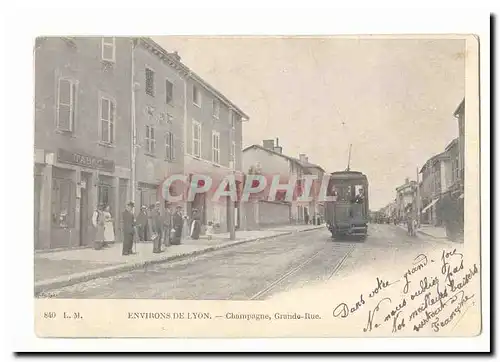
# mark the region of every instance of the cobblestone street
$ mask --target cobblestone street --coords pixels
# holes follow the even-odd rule
[[[371,263],[385,263],[389,266],[400,258],[413,257],[420,251],[452,244],[446,241],[433,239],[422,235],[409,238],[403,230],[395,225],[374,225],[369,227],[369,236],[365,242],[345,241],[334,241],[326,228],[248,243],[181,261],[156,265],[107,278],[98,279],[52,291],[57,298],[128,298],[242,300],[254,299],[259,300],[268,298],[275,294],[296,289],[309,284],[320,283],[332,278],[343,277],[352,272],[370,268]]]

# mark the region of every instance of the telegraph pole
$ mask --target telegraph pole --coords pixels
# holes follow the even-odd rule
[[[131,178],[130,176],[131,183],[130,187],[131,191],[130,200],[135,203],[136,177],[136,149],[137,145],[136,122],[136,112],[135,95],[136,91],[135,76],[135,51],[137,39],[132,38],[131,67],[131,129]]]

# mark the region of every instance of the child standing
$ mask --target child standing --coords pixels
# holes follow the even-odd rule
[[[206,230],[206,235],[209,241],[210,240],[211,240],[214,233],[214,227],[213,222],[209,221]]]

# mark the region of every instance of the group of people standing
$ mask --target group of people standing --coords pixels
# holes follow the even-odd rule
[[[153,241],[153,253],[162,253],[162,246],[177,245],[181,244],[184,223],[189,221],[187,216],[183,214],[181,206],[177,206],[173,212],[168,206],[162,214],[159,202],[149,207],[143,206],[136,216],[134,214],[134,203],[130,201],[127,205],[125,210],[122,215],[123,225],[123,246],[122,255],[128,255],[133,253],[134,236],[140,241]],[[189,224],[191,238],[198,239],[201,231],[200,218],[198,211],[195,208]]]

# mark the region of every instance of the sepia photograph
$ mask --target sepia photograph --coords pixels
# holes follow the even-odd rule
[[[274,336],[433,335],[477,335],[481,329],[478,200],[478,150],[479,118],[478,95],[478,38],[472,35],[374,35],[350,36],[38,36],[34,45],[34,298],[44,306],[37,317],[37,336],[163,336]],[[141,322],[156,323],[146,331],[127,327],[118,332],[112,326]],[[54,327],[61,318],[81,322],[80,327]],[[174,320],[186,320],[184,327],[175,330],[165,327]],[[70,302],[80,301],[83,308],[68,308]],[[205,309],[200,303],[209,301],[219,304]],[[135,307],[132,303],[158,303],[148,307]],[[108,326],[92,325],[109,317]]]

